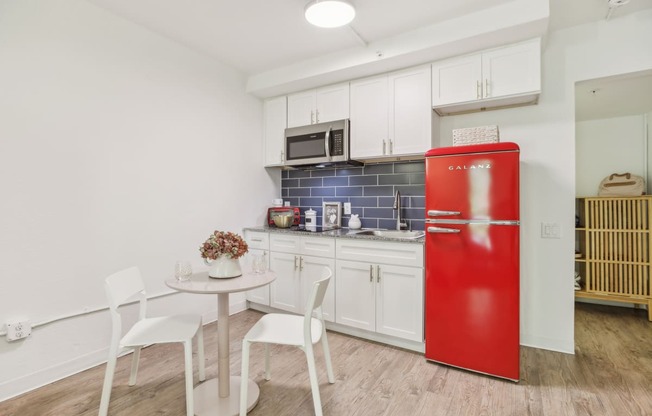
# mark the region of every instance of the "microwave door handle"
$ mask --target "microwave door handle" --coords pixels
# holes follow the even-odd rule
[[[325,141],[325,153],[328,160],[329,161],[331,160],[330,149],[330,135],[332,128],[328,128],[326,132]]]

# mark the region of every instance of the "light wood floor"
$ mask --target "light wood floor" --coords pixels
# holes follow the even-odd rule
[[[652,415],[652,323],[648,322],[645,310],[576,304],[576,355],[571,355],[521,347],[521,381],[517,384],[427,362],[419,354],[358,339],[332,332],[328,332],[336,378],[334,385],[327,383],[321,348],[317,347],[320,387],[325,415],[395,415],[399,416],[466,415],[565,415]],[[142,351],[138,384],[132,388],[127,385],[130,356],[119,359],[110,408],[111,416],[184,415],[184,388],[182,349],[177,346],[152,346]],[[303,353],[299,350],[286,347],[272,347],[272,380],[264,381],[263,346],[253,345],[250,372],[261,388],[260,401],[250,416],[313,415],[307,370]],[[65,416],[97,414],[105,366],[102,365],[16,398],[0,403],[0,416]],[[246,311],[231,317],[231,373],[240,374],[241,338],[262,314],[252,311]],[[206,326],[207,378],[217,376],[215,323]]]

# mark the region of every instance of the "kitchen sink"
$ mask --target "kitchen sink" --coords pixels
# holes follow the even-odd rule
[[[390,238],[409,239],[416,239],[424,236],[426,232],[420,231],[396,230],[364,230],[354,233],[357,235],[366,235],[382,237]]]

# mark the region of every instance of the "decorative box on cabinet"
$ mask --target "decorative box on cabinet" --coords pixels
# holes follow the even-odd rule
[[[576,267],[582,278],[582,289],[575,292],[575,297],[648,305],[648,319],[652,322],[652,297],[650,275],[652,256],[652,195],[639,197],[589,197],[577,199],[577,205],[580,209],[580,226],[577,230],[577,242],[580,256],[576,258]]]
[[[525,42],[468,55],[436,62],[432,64],[432,106],[438,114],[443,115],[477,111],[494,108],[502,108],[537,103],[541,88],[541,50],[540,39],[536,38]]]
[[[349,83],[344,83],[301,92],[288,95],[288,112],[287,127],[295,127],[326,122],[336,120],[349,118]]]
[[[380,76],[363,79],[351,82],[351,157],[360,160],[387,160],[403,158],[417,155],[421,157],[432,145],[433,118],[430,93],[431,73],[430,66],[425,65]]]

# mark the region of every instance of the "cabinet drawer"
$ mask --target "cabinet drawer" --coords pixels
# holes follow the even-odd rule
[[[267,250],[269,249],[269,233],[264,232],[245,231],[245,239],[250,249],[254,249]]]
[[[289,253],[294,254],[300,254],[300,237],[295,235],[287,234],[276,234],[272,233],[270,236],[270,251]]]
[[[326,238],[312,237],[305,238],[305,237],[300,240],[300,253],[304,255],[308,255],[333,258],[335,255],[335,240],[332,238]]]
[[[423,245],[419,244],[388,242],[348,239],[338,239],[336,244],[337,259],[374,263],[416,267],[422,268],[424,260]]]

